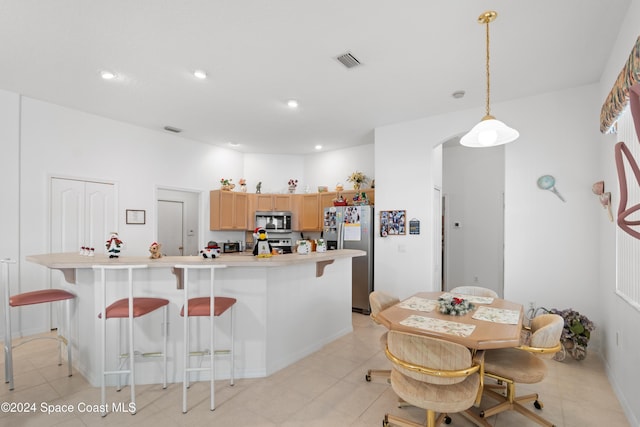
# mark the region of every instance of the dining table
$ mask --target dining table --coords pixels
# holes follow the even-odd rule
[[[461,344],[473,350],[482,350],[515,347],[520,344],[520,340],[524,311],[521,304],[498,298],[480,296],[456,294],[448,292],[419,292],[380,312],[376,316],[376,320],[390,330],[405,332],[437,338]],[[440,309],[440,302],[454,299],[474,305],[471,310],[461,315],[457,315],[442,313]]]

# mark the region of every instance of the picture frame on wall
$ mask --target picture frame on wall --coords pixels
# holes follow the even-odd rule
[[[380,211],[380,236],[385,237],[395,235],[406,235],[406,210],[392,210],[390,211]]]
[[[146,222],[146,210],[140,210],[126,209],[126,224],[131,224],[144,225]]]

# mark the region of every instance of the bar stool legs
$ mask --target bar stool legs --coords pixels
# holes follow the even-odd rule
[[[3,271],[4,293],[3,303],[5,314],[5,332],[4,347],[5,369],[5,382],[9,384],[9,389],[14,391],[13,364],[13,356],[12,352],[13,348],[20,346],[34,340],[43,339],[53,339],[58,341],[58,365],[62,366],[62,344],[66,344],[67,350],[68,376],[72,376],[72,348],[70,340],[60,333],[59,328],[56,337],[37,337],[24,340],[19,344],[14,346],[12,340],[11,313],[11,308],[16,307],[40,304],[66,301],[66,317],[67,329],[70,330],[71,326],[71,301],[75,299],[75,295],[62,289],[46,289],[11,295],[10,289],[9,268],[9,264],[15,264],[15,261],[8,259],[1,259],[0,262]]]
[[[226,297],[215,297],[214,280],[214,268],[224,268],[224,265],[176,265],[175,269],[183,270],[184,296],[184,304],[180,314],[184,320],[184,358],[183,381],[183,413],[187,413],[187,392],[190,380],[189,376],[191,372],[209,371],[210,375],[210,411],[215,410],[215,354],[229,354],[230,360],[230,385],[234,386],[234,324],[234,307],[237,299]],[[190,352],[189,317],[209,316],[209,349],[205,351]],[[209,281],[209,297],[189,298],[189,284],[188,273],[190,269],[206,269],[210,270]],[[215,319],[228,311],[230,315],[230,350],[215,350]],[[190,367],[190,358],[194,356],[204,356],[209,355],[209,367]]]
[[[120,374],[129,374],[131,395],[132,414],[136,414],[135,399],[135,348],[133,324],[134,318],[146,315],[160,308],[163,308],[163,351],[161,355],[163,359],[163,389],[167,388],[167,320],[168,300],[161,298],[133,297],[133,270],[147,268],[147,265],[95,265],[93,270],[99,270],[101,274],[100,281],[101,302],[102,311],[99,315],[101,322],[102,353],[101,358],[101,401],[103,410],[102,417],[107,415],[105,376],[110,375],[118,375],[118,392],[120,388]],[[120,362],[117,370],[106,371],[106,322],[108,318],[128,319],[128,353],[123,355],[118,344],[118,358],[127,357],[130,369],[122,369]],[[128,298],[119,299],[107,307],[106,302],[106,270],[127,270],[128,276]],[[145,353],[141,356],[157,356],[159,353]]]

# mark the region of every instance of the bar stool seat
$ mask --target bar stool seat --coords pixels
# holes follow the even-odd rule
[[[62,365],[62,344],[66,344],[67,352],[68,376],[72,376],[72,347],[69,339],[58,332],[57,337],[38,337],[27,339],[20,344],[13,346],[12,339],[11,317],[10,308],[65,301],[71,301],[76,297],[73,293],[60,289],[47,289],[32,291],[11,295],[10,289],[9,270],[8,265],[16,262],[9,259],[2,259],[0,262],[3,266],[4,287],[5,333],[4,347],[5,367],[5,382],[9,384],[9,389],[14,391],[13,364],[13,356],[12,349],[37,339],[53,339],[58,341],[59,345],[59,361],[58,365]],[[68,303],[66,308],[67,328],[70,328],[70,313],[71,309]]]
[[[163,309],[163,351],[159,353],[145,353],[142,355],[158,355],[163,357],[163,389],[167,389],[167,315],[169,300],[163,298],[147,297],[133,297],[133,270],[147,268],[147,265],[115,265],[94,265],[92,269],[100,271],[100,290],[102,311],[97,315],[101,320],[102,341],[101,380],[101,398],[102,408],[107,408],[106,401],[106,391],[105,376],[110,375],[118,375],[118,392],[120,388],[120,374],[129,374],[130,379],[131,399],[134,409],[131,413],[136,414],[135,403],[135,349],[133,320],[151,313],[161,308]],[[128,352],[124,356],[120,350],[120,337],[118,337],[118,356],[128,358],[129,364],[128,369],[106,370],[106,353],[107,349],[106,338],[106,320],[111,318],[128,319]],[[106,270],[126,270],[128,275],[128,297],[119,299],[106,307]],[[103,417],[107,415],[106,409],[102,414]]]
[[[143,316],[156,310],[168,304],[168,300],[160,298],[134,297],[133,300],[133,317],[135,318]],[[107,318],[125,318],[129,317],[129,302],[128,298],[123,298],[109,305],[106,309]],[[102,318],[102,312],[97,317]]]
[[[203,316],[207,317],[210,316],[210,297],[198,297],[189,299],[188,308],[188,317],[197,316]],[[214,316],[220,316],[223,314],[237,302],[236,298],[224,297],[214,297]],[[184,307],[180,311],[180,316],[184,316]]]
[[[234,329],[233,325],[234,313],[233,309],[237,301],[236,298],[215,296],[214,279],[214,269],[219,268],[225,268],[225,265],[176,265],[174,268],[183,272],[184,296],[184,304],[179,314],[184,318],[184,358],[183,381],[183,413],[187,413],[187,390],[190,382],[189,373],[194,372],[208,371],[210,376],[210,411],[215,410],[215,392],[214,388],[215,372],[215,355],[225,353],[230,355],[230,385],[234,386]],[[190,352],[189,323],[189,317],[210,317],[209,350]],[[209,296],[189,298],[189,281],[188,277],[190,269],[209,269]],[[230,350],[216,350],[215,329],[215,318],[221,316],[229,310],[230,315]],[[209,367],[190,367],[190,356],[204,356],[209,355]]]

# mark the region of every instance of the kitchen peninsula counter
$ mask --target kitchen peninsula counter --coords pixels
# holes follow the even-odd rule
[[[147,265],[147,269],[134,272],[136,296],[154,296],[169,299],[169,382],[182,382],[182,318],[178,315],[183,303],[182,272],[173,267],[178,264],[194,265],[213,264],[227,267],[215,270],[216,295],[236,298],[235,327],[235,374],[237,378],[265,377],[316,351],[328,343],[352,331],[351,294],[352,258],[365,255],[361,250],[334,250],[323,253],[313,252],[307,255],[291,254],[275,255],[269,258],[257,258],[248,253],[222,254],[218,259],[205,259],[199,256],[169,256],[154,260],[147,257],[122,255],[118,258],[110,258],[106,255],[86,256],[73,253],[48,254],[27,256],[26,260],[51,269],[52,283],[77,295],[72,315],[74,366],[93,386],[98,386],[100,378],[100,332],[98,318],[100,298],[97,286],[99,275],[91,267],[96,264]],[[136,351],[155,351],[162,340],[161,316],[150,315],[136,320]],[[136,381],[141,384],[160,382],[158,363],[139,363],[136,367]],[[114,272],[108,281],[108,302],[126,296],[126,274]],[[207,295],[208,287],[205,272],[195,271],[189,275],[191,296]],[[216,319],[216,336],[222,349],[229,346],[229,320],[224,316]],[[216,360],[216,377],[222,379],[228,376],[230,361],[224,356]],[[200,322],[197,337],[190,338],[194,344],[207,342],[207,322]],[[109,325],[107,348],[116,348],[116,321]],[[208,379],[204,372],[199,379]],[[115,353],[108,358],[116,361]]]

